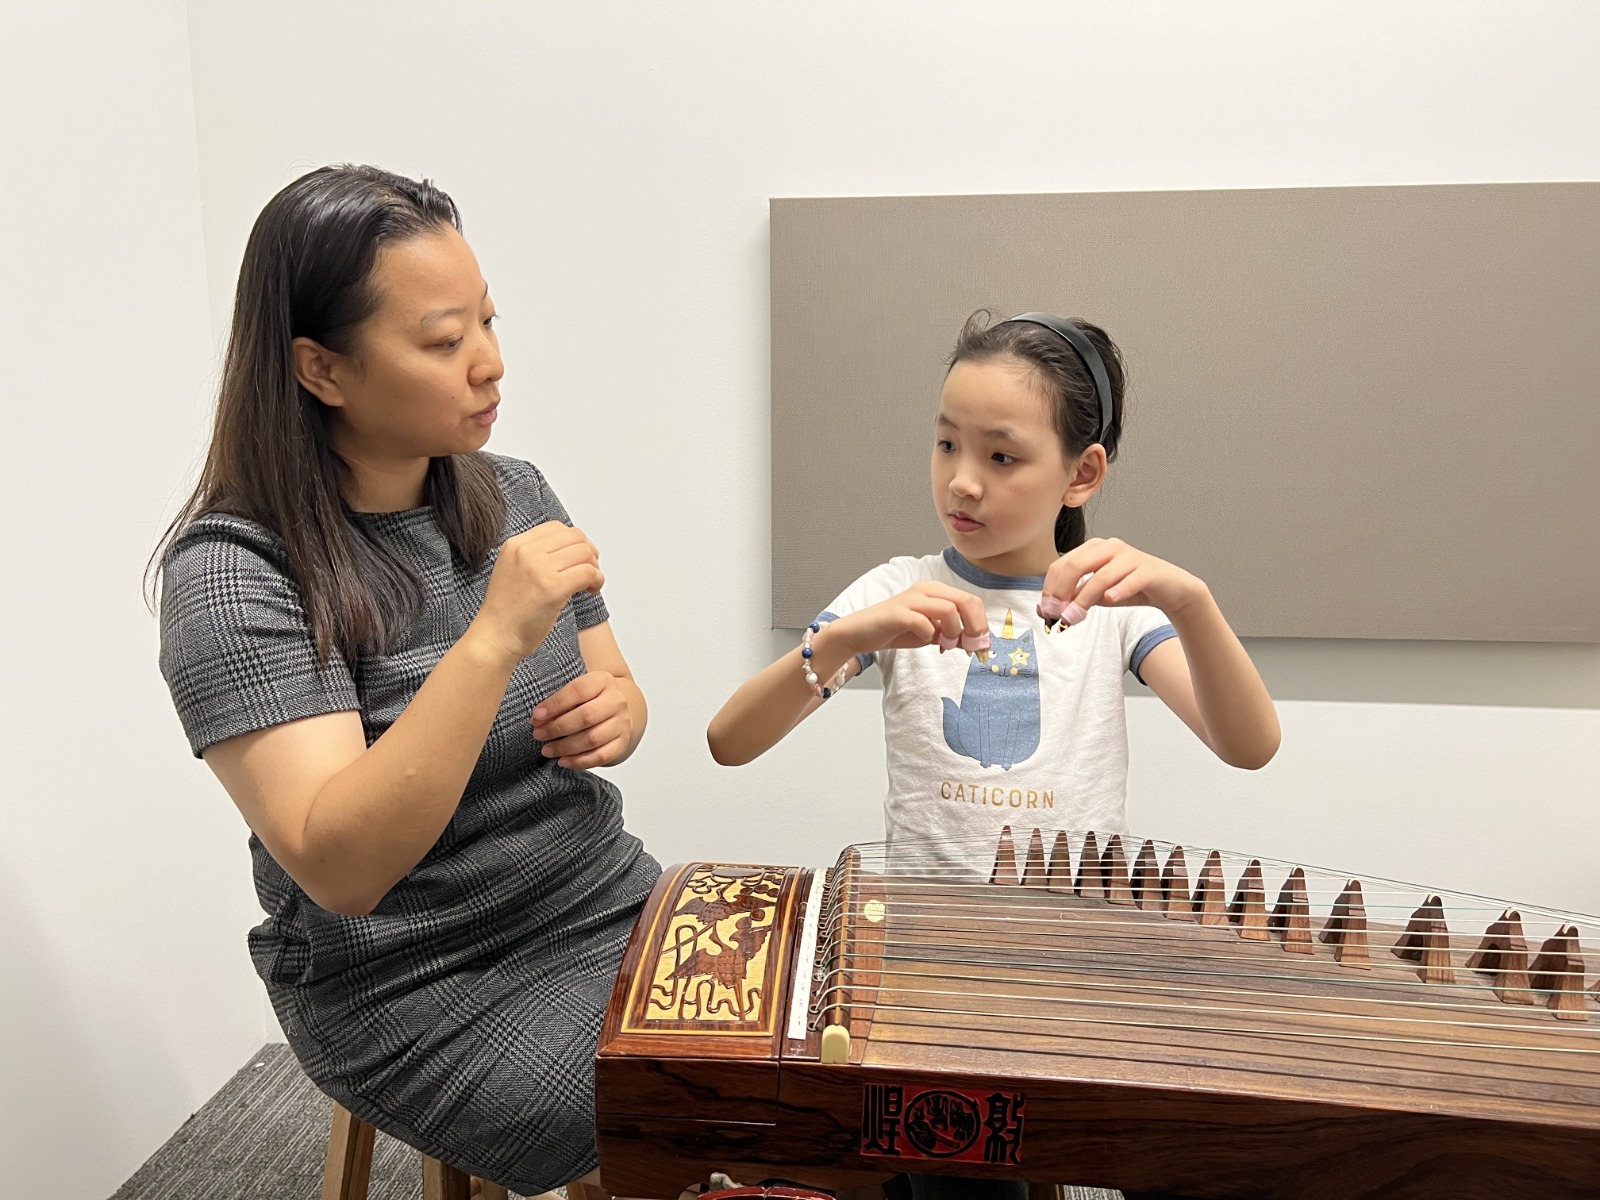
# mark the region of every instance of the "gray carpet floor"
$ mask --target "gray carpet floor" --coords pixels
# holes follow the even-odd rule
[[[286,1045],[265,1046],[115,1193],[111,1200],[319,1200],[332,1104],[306,1077]],[[420,1200],[422,1190],[419,1153],[380,1132],[376,1139],[368,1200]]]

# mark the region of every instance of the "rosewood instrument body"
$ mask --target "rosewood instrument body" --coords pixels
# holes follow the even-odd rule
[[[1056,832],[975,853],[971,877],[928,869],[880,848],[848,848],[832,872],[694,863],[666,871],[634,929],[608,1012],[597,1059],[597,1112],[603,1185],[614,1195],[668,1198],[717,1169],[747,1184],[775,1178],[832,1188],[872,1185],[902,1171],[1026,1179],[1215,1199],[1600,1197],[1600,999],[1583,973],[1583,934],[1562,915],[1516,959],[1515,930],[1538,925],[1528,913],[1497,912],[1472,931],[1460,914],[1489,907],[1415,889],[1414,899],[1337,877],[1175,847]],[[850,1033],[844,1062],[823,1062],[823,1032],[831,1025]],[[1211,902],[1218,870],[1228,875],[1221,906]]]

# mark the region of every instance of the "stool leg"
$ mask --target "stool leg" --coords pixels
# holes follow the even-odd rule
[[[423,1154],[422,1161],[424,1200],[471,1200],[470,1193],[471,1176],[436,1159]]]
[[[509,1200],[508,1191],[502,1186],[486,1180],[478,1179],[479,1191],[479,1200]]]
[[[333,1108],[321,1200],[366,1200],[375,1139],[375,1128],[336,1103]]]

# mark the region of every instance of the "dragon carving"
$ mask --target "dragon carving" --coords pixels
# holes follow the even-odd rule
[[[767,943],[773,929],[772,920],[783,878],[783,872],[722,866],[701,866],[691,873],[680,891],[680,900],[666,932],[654,973],[645,1015],[647,1020],[752,1023],[760,1021],[766,971]]]

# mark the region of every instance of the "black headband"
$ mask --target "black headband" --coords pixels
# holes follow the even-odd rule
[[[1100,415],[1099,433],[1096,441],[1104,447],[1112,422],[1113,410],[1111,386],[1102,358],[1092,342],[1077,326],[1067,319],[1043,312],[1028,312],[999,323],[1028,323],[1045,329],[1057,335],[1073,349],[1090,374],[1098,403]]]

